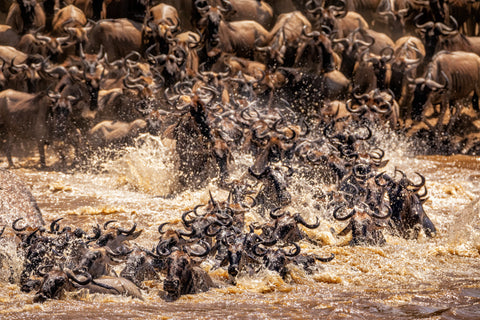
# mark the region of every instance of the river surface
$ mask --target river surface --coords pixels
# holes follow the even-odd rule
[[[390,135],[381,140],[389,163],[386,171],[392,174],[395,166],[415,178],[414,171],[422,173],[426,178],[430,198],[424,205],[425,211],[437,227],[438,235],[430,240],[422,234],[418,240],[407,240],[386,234],[387,245],[380,247],[349,247],[347,237],[336,237],[331,231],[339,232],[345,226],[318,205],[314,194],[327,186],[315,185],[299,177],[288,188],[293,197],[292,211],[299,212],[310,222],[317,216],[321,219],[320,228],[313,230],[304,229],[310,237],[324,244],[316,247],[309,242],[300,241],[302,251],[327,256],[334,252],[336,258],[328,263],[318,262],[315,272],[308,274],[302,269],[292,267],[285,281],[275,273],[262,272],[254,276],[240,275],[236,286],[225,284],[202,294],[182,296],[177,302],[166,302],[158,296],[163,284],[152,281],[146,283],[148,290],[143,291],[144,300],[108,295],[88,294],[84,292],[67,293],[61,300],[49,300],[42,304],[32,302],[34,293],[26,294],[21,292],[19,286],[8,282],[9,272],[3,268],[0,274],[0,319],[304,319],[480,319],[480,158],[465,156],[413,156],[408,144]],[[114,160],[95,161],[90,169],[81,171],[57,170],[53,164],[55,159],[50,158],[48,163],[54,170],[36,170],[37,157],[14,159],[20,168],[12,170],[21,176],[31,188],[47,223],[62,216],[61,224],[80,226],[86,229],[114,218],[128,228],[134,221],[144,233],[134,242],[151,249],[158,237],[157,228],[161,222],[180,219],[182,213],[199,204],[208,202],[209,190],[217,199],[224,200],[228,193],[216,187],[214,181],[201,190],[174,193],[176,172],[172,150],[168,142],[147,136],[142,139],[143,143],[123,151]],[[13,272],[19,272],[21,262],[8,238],[0,240],[1,250],[8,251]],[[238,172],[242,172],[253,160],[242,156],[236,158]],[[226,271],[216,270],[209,273],[218,283],[225,283]],[[246,217],[248,222],[257,219],[253,213]],[[0,167],[7,167],[5,158],[0,158]],[[207,261],[202,266],[208,270],[210,266]]]

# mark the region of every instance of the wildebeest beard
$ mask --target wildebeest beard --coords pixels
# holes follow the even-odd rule
[[[21,13],[21,16],[23,21],[24,27],[24,31],[28,31],[29,30],[33,27],[33,23],[35,19],[35,14],[36,0],[17,0]]]

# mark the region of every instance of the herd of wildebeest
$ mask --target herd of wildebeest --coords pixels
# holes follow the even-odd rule
[[[409,177],[397,168],[391,176],[384,171],[388,161],[373,132],[383,129],[415,138],[423,152],[476,152],[480,86],[480,1],[470,0],[313,0],[306,1],[208,0],[156,1],[152,0],[17,0],[2,9],[6,15],[5,25],[0,25],[0,141],[10,166],[14,166],[11,151],[33,141],[38,145],[41,167],[46,166],[45,146],[49,144],[62,161],[74,150],[74,165],[87,164],[91,155],[103,148],[129,145],[142,132],[171,140],[178,159],[178,190],[202,188],[212,179],[230,193],[226,201],[213,198],[182,214],[182,220],[167,221],[158,227],[159,239],[152,249],[129,243],[141,235],[135,226],[124,229],[113,220],[86,230],[61,224],[61,217],[47,227],[29,225],[22,217],[11,224],[25,261],[18,281],[25,292],[36,291],[34,302],[58,297],[65,291],[86,288],[91,291],[140,297],[145,280],[163,281],[164,298],[175,301],[180,295],[205,291],[216,285],[200,264],[207,259],[217,268],[226,268],[230,285],[241,272],[252,275],[265,268],[286,277],[292,263],[311,271],[317,261],[327,262],[334,258],[302,253],[298,241],[303,240],[322,245],[309,237],[303,228],[316,229],[321,224],[292,211],[291,176],[299,175],[314,183],[331,186],[314,197],[325,211],[348,224],[337,236],[351,235],[350,245],[385,245],[384,232],[414,240],[422,233],[431,238],[437,231],[423,209],[427,196],[424,177],[418,172]],[[253,163],[240,178],[232,178],[236,155],[252,155]],[[263,220],[246,223],[245,215],[254,209]],[[119,275],[112,270],[124,265]],[[6,252],[0,261],[8,261]]]

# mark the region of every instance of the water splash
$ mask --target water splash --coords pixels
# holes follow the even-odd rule
[[[133,146],[117,151],[115,159],[108,161],[102,165],[102,168],[116,177],[116,181],[120,184],[128,185],[133,190],[160,196],[167,196],[172,194],[176,190],[178,173],[177,166],[177,159],[174,147],[174,141],[147,134],[143,134],[136,139]]]

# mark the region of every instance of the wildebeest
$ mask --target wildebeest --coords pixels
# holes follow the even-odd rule
[[[142,44],[142,25],[127,19],[110,19],[108,20],[101,20],[94,25],[88,34],[88,41],[84,51],[87,53],[96,53],[100,51],[100,47],[103,46],[108,57],[112,61],[125,57],[133,51],[141,52]]]
[[[140,133],[144,132],[147,127],[147,122],[141,119],[137,119],[132,122],[128,123],[120,121],[102,121],[89,130],[88,133],[87,142],[90,148],[94,150],[104,147],[121,146],[131,143]]]
[[[375,179],[377,184],[381,186],[385,186],[389,196],[392,212],[390,225],[394,233],[409,239],[416,239],[422,228],[428,237],[433,237],[437,233],[436,228],[423,209],[423,202],[426,202],[427,191],[425,187],[425,179],[421,174],[416,174],[421,178],[421,182],[417,184],[413,183],[402,171],[396,169],[394,174],[401,173],[400,179],[393,178],[383,173],[379,174]],[[424,189],[424,193],[420,194],[421,189]]]
[[[345,204],[341,204],[336,207],[333,213],[335,219],[342,221],[349,219],[349,224],[337,235],[344,236],[351,232],[352,236],[350,243],[351,246],[360,245],[384,245],[386,242],[381,230],[384,226],[380,225],[380,220],[386,219],[390,217],[392,212],[388,207],[387,213],[382,215],[374,212],[366,203],[361,203],[353,207],[349,213],[344,216],[340,216],[339,212],[345,210]]]
[[[301,38],[302,33],[309,32],[311,31],[311,24],[305,16],[300,11],[295,11],[293,12],[280,15],[277,20],[268,37],[269,41],[268,46],[263,47],[259,46],[257,48],[258,51],[265,52],[266,56],[266,64],[271,68],[283,65],[290,68],[294,63],[297,56],[297,51],[302,39]]]
[[[134,283],[139,287],[142,287],[142,282],[146,280],[158,280],[159,276],[156,270],[163,266],[163,261],[156,258],[151,255],[149,255],[147,250],[142,250],[139,248],[135,248],[133,252],[129,254],[124,268],[120,274],[121,277],[129,280]]]
[[[250,20],[246,20],[229,22],[225,21],[219,8],[208,6],[201,10],[202,18],[199,23],[202,33],[205,38],[204,52],[205,56],[211,58],[219,55],[221,52],[234,53],[239,56],[249,58],[253,57],[256,46],[264,46],[269,40],[270,36],[268,31],[257,22]]]
[[[10,8],[6,20],[6,24],[11,26],[16,30],[18,34],[24,34],[32,30],[40,28],[45,27],[46,19],[45,14],[41,5],[35,0],[17,0]]]
[[[142,30],[142,40],[144,49],[148,48],[155,44],[157,45],[154,54],[168,54],[171,42],[174,36],[180,29],[180,21],[177,10],[172,6],[161,3],[149,9],[145,19],[145,24]]]
[[[461,99],[469,97],[473,92],[472,104],[475,111],[479,112],[480,80],[480,57],[473,53],[459,51],[451,52],[446,52],[442,51],[435,55],[429,66],[425,77],[415,78],[415,87],[414,98],[412,104],[412,117],[416,120],[422,119],[422,114],[427,103],[434,104],[441,104],[441,107],[437,122],[434,127],[436,131],[444,127],[444,119],[447,112],[450,108],[451,114],[447,127],[448,129],[461,109],[461,105],[455,103]],[[451,110],[456,106],[456,114]]]
[[[173,248],[166,253],[162,254],[166,259],[167,270],[163,288],[166,293],[165,299],[168,301],[173,301],[178,299],[181,295],[197,293],[207,291],[214,286],[213,282],[209,275],[201,268],[197,266],[192,256],[196,256],[201,257],[207,255],[210,250],[209,246],[205,248],[204,252],[195,252],[191,251],[188,253],[178,248]]]
[[[0,45],[5,46],[7,46],[16,47],[16,46],[20,39],[20,36],[11,26],[5,25],[0,24]]]
[[[64,291],[72,291],[84,288],[88,290],[91,293],[113,294],[126,295],[142,299],[141,291],[130,281],[124,278],[118,277],[104,277],[97,279],[92,279],[91,275],[87,273],[80,273],[84,276],[84,280],[69,270],[60,270],[54,269],[45,274],[39,290],[34,297],[34,302],[43,302],[49,299],[58,299],[62,295]]]
[[[72,128],[69,123],[69,117],[72,110],[70,105],[71,97],[63,98],[56,96],[50,96],[43,92],[36,94],[30,94],[8,89],[4,91],[0,92],[0,125],[4,130],[4,139],[6,139],[6,153],[9,165],[13,167],[13,164],[11,152],[14,141],[18,141],[18,139],[32,140],[36,142],[40,157],[40,165],[46,167],[45,150],[45,145],[47,141],[51,141],[56,137],[64,137],[73,130],[73,134],[76,135],[75,128]]]
[[[87,275],[83,280],[74,275],[70,270],[62,271],[64,270],[52,270],[45,274],[39,289],[34,298],[34,302],[43,302],[49,299],[58,299],[62,295],[64,291],[70,291],[74,290],[73,282],[81,285],[86,285],[92,281],[91,275]]]

